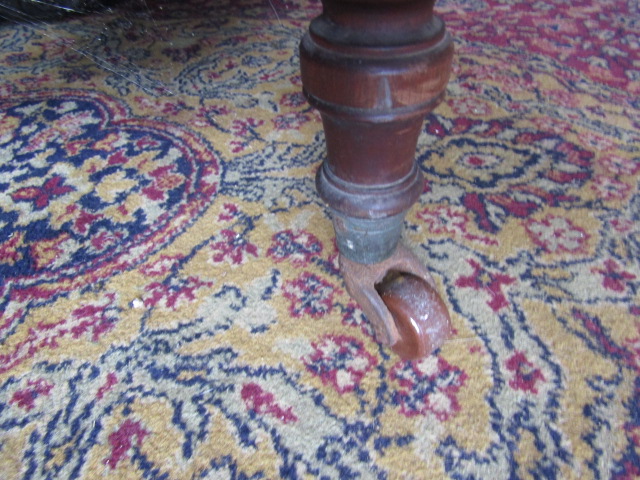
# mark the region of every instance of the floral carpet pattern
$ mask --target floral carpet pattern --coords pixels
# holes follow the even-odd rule
[[[123,2],[97,13],[46,23],[31,18],[0,24],[0,470],[6,479],[303,479],[550,478],[627,479],[640,477],[640,64],[640,10],[635,0],[607,2],[444,0],[435,6],[455,38],[456,56],[445,102],[425,121],[416,156],[426,178],[423,196],[406,217],[404,240],[427,263],[451,312],[456,335],[432,357],[407,363],[376,343],[366,318],[347,294],[339,273],[331,223],[312,182],[325,150],[320,120],[301,94],[297,45],[309,21],[320,12],[319,1],[192,0],[185,2]]]

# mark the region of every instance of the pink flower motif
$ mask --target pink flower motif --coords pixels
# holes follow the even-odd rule
[[[603,151],[607,151],[612,149],[615,147],[615,143],[611,140],[596,134],[592,132],[587,132],[580,135],[581,143],[590,147],[596,150]]]
[[[182,101],[174,102],[167,101],[163,101],[155,99],[153,100],[146,97],[139,96],[134,98],[134,101],[143,108],[150,109],[156,111],[160,111],[164,114],[174,116],[179,114],[183,110],[188,108],[186,104]]]
[[[529,361],[524,353],[520,351],[516,351],[506,362],[506,368],[514,374],[513,378],[509,381],[509,385],[514,389],[518,390],[527,391],[535,394],[539,393],[535,384],[540,381],[545,381],[545,378],[540,369],[535,368],[534,364]]]
[[[15,202],[24,201],[32,202],[34,207],[39,210],[49,206],[50,201],[56,198],[64,195],[74,190],[74,188],[69,186],[64,186],[64,179],[60,176],[54,176],[45,182],[41,187],[32,186],[19,189],[10,195]]]
[[[223,206],[223,212],[219,214],[218,219],[220,221],[228,221],[232,220],[238,216],[239,210],[237,206],[233,204],[229,203],[225,203]]]
[[[572,126],[567,122],[562,121],[548,116],[542,116],[540,117],[535,117],[532,121],[536,126],[539,130],[549,132],[560,135],[565,133],[571,130]]]
[[[149,264],[147,264],[141,267],[140,270],[144,275],[149,276],[163,276],[169,272],[183,257],[182,255],[171,255],[173,256],[162,255],[159,259]]]
[[[42,396],[49,396],[51,391],[55,386],[42,378],[37,380],[29,380],[26,388],[15,392],[10,401],[11,404],[15,404],[19,407],[27,411],[29,411],[35,408],[35,404],[37,399]]]
[[[568,92],[564,90],[546,90],[542,93],[552,102],[564,107],[573,108],[579,106],[579,100],[575,96]]]
[[[110,434],[108,439],[111,446],[111,456],[102,462],[113,470],[115,469],[120,461],[128,457],[130,449],[134,446],[133,441],[135,437],[137,447],[141,447],[145,437],[151,433],[142,427],[141,422],[128,419],[120,425],[117,431]]]
[[[517,93],[530,91],[539,87],[538,83],[530,79],[525,78],[517,75],[501,75],[494,80],[501,86],[501,88],[505,91],[509,93]]]
[[[241,137],[246,137],[253,133],[254,130],[264,124],[264,120],[258,120],[250,117],[245,119],[238,119],[233,121],[231,126],[231,130],[236,136]]]
[[[353,337],[341,335],[324,335],[319,342],[312,343],[314,352],[304,359],[306,367],[311,373],[319,377],[325,385],[330,384],[338,393],[343,394],[357,389],[365,375],[377,365],[377,359],[366,350],[362,342]]]
[[[489,294],[490,298],[488,305],[496,312],[503,308],[507,307],[509,303],[504,295],[502,291],[502,287],[514,283],[516,279],[505,274],[499,273],[492,273],[485,269],[477,262],[473,260],[466,261],[471,265],[474,270],[473,274],[469,276],[459,278],[456,282],[456,286],[461,287],[467,287],[476,290],[483,290]]]
[[[577,227],[569,220],[565,218],[552,215],[548,215],[540,221],[532,220],[525,224],[525,228],[531,239],[549,253],[568,252],[573,253],[584,252],[587,242],[590,237],[583,228]]]
[[[258,257],[258,250],[256,245],[249,242],[242,235],[231,230],[226,229],[219,232],[222,239],[212,244],[211,249],[215,252],[212,258],[214,263],[219,263],[227,261],[234,265],[238,265],[243,263],[246,254]]]
[[[597,193],[599,197],[606,201],[619,200],[624,200],[628,195],[631,190],[631,186],[625,183],[611,177],[601,175],[596,177],[593,184],[591,185],[591,189]]]
[[[615,155],[610,155],[601,159],[600,164],[613,175],[634,175],[640,171],[640,158],[632,159],[625,158]]]
[[[154,282],[147,287],[147,292],[143,299],[144,305],[148,307],[157,307],[174,310],[182,304],[186,302],[193,302],[196,298],[196,291],[202,288],[207,288],[213,286],[213,282],[203,281],[196,277],[190,276],[185,279],[175,280],[170,283],[166,283]]]
[[[107,293],[99,302],[89,303],[74,310],[69,318],[63,319],[55,318],[49,321],[42,321],[30,329],[26,338],[15,345],[11,352],[6,347],[4,351],[0,351],[0,374],[10,370],[37,355],[40,350],[49,349],[57,349],[60,345],[59,341],[70,335],[76,340],[89,331],[92,341],[97,341],[105,333],[111,330],[119,319],[119,310],[115,303],[115,294]],[[48,298],[49,291],[41,293],[30,293],[38,298]],[[14,317],[10,317],[7,322],[13,321]]]
[[[193,124],[197,127],[206,127],[211,126],[215,124],[212,119],[221,116],[227,115],[231,113],[231,110],[225,106],[215,105],[209,106],[202,106],[197,110]]]
[[[160,201],[164,200],[166,197],[168,192],[182,185],[185,179],[182,175],[171,173],[175,169],[174,165],[168,165],[166,166],[160,167],[147,174],[154,179],[153,180],[151,185],[142,189],[144,195],[151,200]]]
[[[70,329],[72,335],[75,339],[79,338],[86,333],[90,331],[91,341],[96,342],[106,333],[113,329],[119,320],[119,312],[116,304],[116,295],[113,293],[108,293],[100,302],[87,304],[75,309],[71,314],[72,322]]]
[[[450,100],[449,103],[456,114],[463,116],[475,115],[478,116],[485,116],[491,114],[491,107],[486,103],[470,96],[471,97],[455,98]]]
[[[303,230],[295,233],[291,230],[285,230],[275,234],[272,239],[272,245],[266,254],[277,263],[287,260],[291,262],[294,266],[303,266],[307,264],[314,258],[321,254],[323,247],[320,241],[314,235]]]
[[[427,230],[432,234],[445,235],[455,238],[461,238],[472,241],[478,241],[487,245],[498,245],[497,241],[488,237],[473,235],[468,232],[469,217],[464,212],[464,210],[449,206],[436,206],[432,207],[428,207],[418,213],[417,217],[425,222]]]
[[[290,302],[290,314],[295,317],[300,317],[305,314],[317,318],[321,317],[328,313],[333,309],[334,303],[333,297],[336,290],[335,286],[326,281],[314,274],[309,272],[304,272],[296,279],[285,283],[283,287],[283,294]]]
[[[400,407],[400,412],[405,416],[410,417],[432,413],[440,421],[446,421],[454,416],[461,408],[457,398],[458,392],[466,382],[467,374],[459,368],[452,365],[440,357],[431,356],[419,361],[409,362],[399,362],[390,371],[390,378],[399,385],[395,395],[395,401]]]
[[[241,396],[245,404],[246,408],[250,411],[260,415],[269,415],[274,417],[286,424],[295,422],[299,419],[292,411],[292,406],[284,409],[276,402],[273,394],[265,391],[256,383],[248,383],[243,386],[241,392]]]
[[[603,268],[592,268],[591,273],[600,273],[603,277],[603,286],[607,289],[622,293],[626,290],[628,282],[629,283],[637,277],[635,275],[625,271],[612,259],[609,259],[605,261]]]

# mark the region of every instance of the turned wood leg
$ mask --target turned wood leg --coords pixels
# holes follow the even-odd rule
[[[321,112],[328,154],[317,175],[317,191],[330,208],[341,258],[341,267],[349,292],[359,303],[374,326],[380,342],[391,346],[406,359],[428,354],[442,343],[450,331],[448,314],[426,269],[414,255],[404,248],[398,248],[405,213],[419,197],[423,188],[423,177],[415,162],[416,145],[425,115],[441,101],[449,77],[454,44],[440,19],[433,15],[434,0],[323,0],[323,13],[312,22],[300,45],[301,70],[304,92],[309,102]],[[397,308],[398,300],[403,306],[403,296],[415,296],[415,289],[426,292],[420,305]],[[397,282],[401,276],[410,277],[408,281]]]

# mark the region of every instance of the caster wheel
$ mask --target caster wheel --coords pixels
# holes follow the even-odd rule
[[[392,315],[401,338],[390,348],[405,360],[413,360],[427,356],[442,345],[451,333],[450,320],[447,308],[441,298],[431,285],[419,277],[409,274],[399,273],[391,276],[376,287],[384,303]]]

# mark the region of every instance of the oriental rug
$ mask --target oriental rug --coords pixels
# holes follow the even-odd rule
[[[406,363],[374,341],[368,321],[346,292],[339,273],[331,222],[314,188],[314,175],[326,152],[320,119],[302,97],[297,45],[311,18],[321,12],[319,1],[124,1],[95,13],[48,22],[29,16],[0,24],[0,471],[5,479],[508,479],[628,479],[640,477],[640,160],[640,13],[636,0],[602,2],[445,0],[435,6],[455,38],[456,55],[446,100],[425,122],[416,157],[426,177],[423,196],[407,216],[404,238],[429,267],[452,314],[455,336],[430,358]]]

